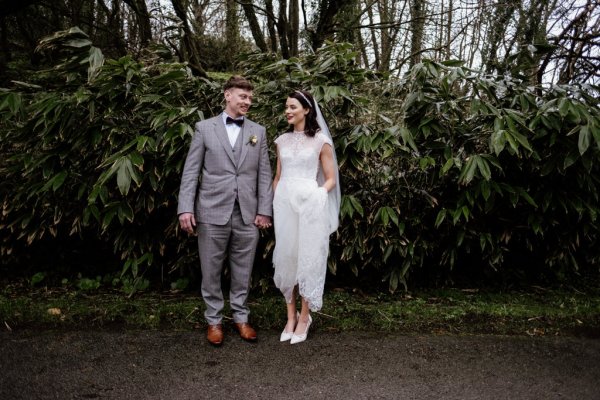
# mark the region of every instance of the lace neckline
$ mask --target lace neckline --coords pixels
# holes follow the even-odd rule
[[[293,130],[292,133],[295,134],[305,134],[305,130],[299,131]]]

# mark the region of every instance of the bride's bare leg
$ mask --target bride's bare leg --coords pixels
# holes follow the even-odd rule
[[[296,312],[296,290],[294,289],[290,303],[286,304],[287,308],[287,323],[285,327],[285,332],[293,332],[296,326],[297,321]]]
[[[301,302],[302,306],[299,320],[296,326],[295,333],[296,335],[300,335],[305,333],[306,329],[309,319],[310,312],[308,302],[303,298],[301,298]]]

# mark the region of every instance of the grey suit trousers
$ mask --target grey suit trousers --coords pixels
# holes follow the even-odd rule
[[[222,271],[225,259],[229,255],[229,266],[231,278],[230,291],[230,305],[233,315],[234,322],[239,323],[248,322],[249,311],[247,304],[250,282],[256,249],[259,238],[258,228],[252,223],[246,225],[243,220],[238,202],[236,200],[231,217],[225,225],[217,225],[205,223],[198,223],[198,244],[202,275],[202,281],[201,292],[206,305],[205,317],[208,323],[212,325],[221,323],[224,304],[224,298],[221,286]]]

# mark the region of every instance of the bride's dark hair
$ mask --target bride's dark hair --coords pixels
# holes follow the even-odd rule
[[[314,137],[319,128],[317,120],[317,115],[314,104],[315,104],[315,101],[311,94],[305,91],[298,90],[293,92],[289,94],[288,98],[293,98],[299,101],[303,108],[309,109],[309,111],[305,118],[305,133],[307,136]],[[292,132],[294,127],[290,125],[288,132]]]

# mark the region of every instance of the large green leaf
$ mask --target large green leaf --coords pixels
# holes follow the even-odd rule
[[[466,184],[470,183],[473,179],[478,166],[478,161],[479,156],[473,155],[467,159],[461,170],[461,173],[459,177],[459,182]]]
[[[100,71],[100,70],[104,63],[104,57],[100,49],[94,47],[90,48],[89,56],[88,79],[88,81],[91,81],[97,77]]]
[[[592,134],[589,129],[589,125],[586,125],[582,126],[579,132],[578,142],[578,146],[579,152],[582,155],[586,152],[590,145]]]

